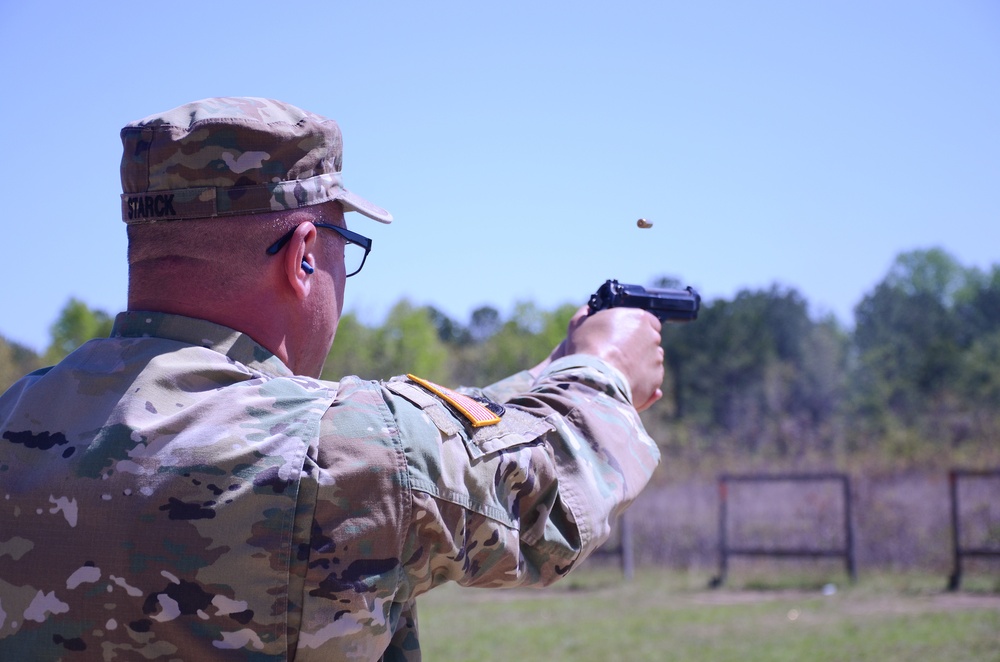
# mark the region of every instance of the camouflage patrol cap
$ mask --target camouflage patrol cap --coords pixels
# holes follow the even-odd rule
[[[336,122],[280,101],[251,97],[207,98],[130,123],[122,129],[123,154],[121,166],[123,220],[128,224],[280,211],[337,200],[343,204],[345,211],[356,211],[385,224],[392,221],[391,213],[344,189],[342,181],[342,134]]]

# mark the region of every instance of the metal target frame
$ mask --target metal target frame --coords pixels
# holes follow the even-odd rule
[[[855,558],[853,524],[851,509],[852,502],[850,484],[850,479],[845,473],[826,472],[822,473],[735,474],[722,474],[718,477],[719,497],[719,573],[710,582],[710,587],[717,588],[727,580],[729,557],[737,556],[804,557],[809,558],[844,557],[846,569],[852,583],[857,579]],[[843,509],[844,546],[835,548],[755,547],[730,546],[727,533],[728,515],[728,487],[730,483],[771,482],[824,482],[835,481],[842,485]]]
[[[967,557],[976,557],[980,558],[993,557],[1000,558],[1000,549],[984,547],[961,547],[961,525],[959,491],[958,486],[961,478],[989,478],[1000,479],[1000,469],[988,470],[973,470],[951,469],[949,473],[949,487],[951,518],[953,562],[953,570],[948,580],[948,591],[956,591],[960,589],[963,573],[963,560]]]

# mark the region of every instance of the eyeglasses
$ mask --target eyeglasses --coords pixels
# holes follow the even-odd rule
[[[312,222],[315,227],[333,230],[345,240],[344,253],[344,259],[346,278],[355,275],[362,269],[372,246],[372,239],[335,225],[319,222]],[[266,250],[267,255],[276,255],[290,240],[296,229],[292,228]]]

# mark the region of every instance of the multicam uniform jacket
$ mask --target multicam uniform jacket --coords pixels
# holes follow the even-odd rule
[[[645,486],[659,458],[656,447],[643,430],[622,376],[597,358],[578,355],[557,360],[535,381],[524,373],[472,394],[503,402],[500,422],[476,427],[448,402],[408,377],[379,382],[348,378],[336,383],[293,375],[283,363],[243,334],[204,321],[168,315],[131,312],[119,315],[111,338],[89,342],[56,366],[25,377],[0,398],[0,660],[419,660],[414,598],[445,581],[480,587],[543,586],[566,574],[608,536],[611,521]]]

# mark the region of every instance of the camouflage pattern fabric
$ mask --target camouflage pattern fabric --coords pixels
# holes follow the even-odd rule
[[[56,366],[25,377],[0,398],[0,660],[420,660],[415,597],[447,581],[482,587],[543,586],[564,576],[609,536],[610,522],[645,486],[658,460],[658,451],[643,429],[621,376],[595,357],[569,356],[555,362],[535,381],[525,372],[475,395],[504,395],[501,423],[474,429],[442,400],[404,377],[378,383],[350,377],[336,383],[300,377],[245,335],[207,322],[169,315],[132,312],[119,315],[112,338],[90,341]]]
[[[128,224],[282,211],[339,199],[347,211],[356,211],[384,223],[392,222],[392,214],[344,188],[342,175],[343,139],[337,122],[277,100],[252,97],[219,97],[193,102],[128,124],[121,131],[123,154],[120,169],[122,188],[122,218]]]

